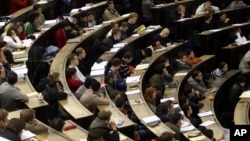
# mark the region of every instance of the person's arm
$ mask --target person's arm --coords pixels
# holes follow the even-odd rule
[[[95,101],[96,104],[99,105],[108,105],[109,104],[109,100],[103,96],[101,96],[95,95],[94,99],[92,100]]]
[[[197,9],[195,13],[196,16],[199,16],[205,14],[203,6],[205,5],[202,5],[204,4],[200,5]]]
[[[16,88],[15,93],[14,91],[15,95],[15,100],[22,102],[28,102],[29,100],[28,96],[27,95],[23,93],[19,90]]]
[[[43,125],[39,123],[35,120],[31,122],[34,122],[30,124],[31,123],[26,123],[26,127],[25,128],[26,130],[30,130],[32,132],[36,134],[39,134],[48,132],[48,128]]]

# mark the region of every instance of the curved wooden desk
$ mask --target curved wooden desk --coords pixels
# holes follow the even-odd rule
[[[234,121],[235,125],[250,125],[249,115],[250,103],[248,102],[243,102],[245,103],[239,102],[238,102],[235,108],[234,113]]]

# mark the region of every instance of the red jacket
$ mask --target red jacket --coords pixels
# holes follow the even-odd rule
[[[65,45],[67,41],[67,37],[65,32],[62,31],[62,29],[58,29],[55,33],[55,38],[54,36],[55,41],[55,45],[60,48],[61,48]]]
[[[33,4],[33,1],[31,0],[11,0],[9,8],[9,14],[11,14],[21,9],[29,6]]]
[[[82,85],[82,82],[76,79],[68,78],[67,81],[69,87],[72,93],[75,93],[78,88]]]

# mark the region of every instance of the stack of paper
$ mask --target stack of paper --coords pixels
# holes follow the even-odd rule
[[[28,68],[27,70],[26,65],[22,65],[17,67],[11,68],[18,76],[18,79],[21,80],[23,80],[25,77],[28,71]]]
[[[250,98],[250,90],[246,90],[248,91],[245,91],[241,94],[239,98]]]
[[[136,66],[135,70],[140,70],[147,69],[149,66],[149,64],[140,64]]]
[[[207,126],[217,123],[214,121],[209,120],[207,121],[206,121],[200,124],[200,126],[202,126],[207,127]]]
[[[155,115],[151,116],[150,116],[142,118],[141,122],[146,125],[151,126],[153,126],[159,124],[161,121],[161,119]]]
[[[192,125],[187,126],[181,127],[180,131],[183,132],[191,131],[195,129],[197,129]]]
[[[45,25],[49,25],[56,24],[57,20],[56,19],[54,20],[47,20],[45,21]]]
[[[140,92],[140,90],[138,89],[130,91],[128,91],[124,92],[126,93],[126,95],[139,94]]]
[[[183,76],[187,75],[187,72],[182,72],[184,73],[179,72],[181,73],[177,73],[173,76]]]
[[[22,141],[25,140],[30,139],[36,136],[36,135],[28,130],[23,130],[21,135],[21,139]]]
[[[79,43],[83,40],[80,38],[74,38],[73,39],[69,39],[68,38],[67,43]]]
[[[173,97],[170,97],[166,98],[160,99],[160,102],[163,103],[169,100],[174,101],[176,99]]]
[[[158,29],[162,27],[159,25],[151,25],[146,28],[148,29],[155,29],[153,30]]]
[[[95,62],[91,69],[92,70],[101,70],[105,69],[106,65],[107,65],[108,61],[104,61],[100,63]]]
[[[198,113],[199,118],[200,117],[203,117],[213,115],[213,112],[211,111],[206,111],[208,112]]]
[[[126,78],[126,82],[127,84],[130,83],[136,83],[140,82],[140,75],[138,76],[131,76]]]
[[[90,76],[97,76],[104,75],[105,70],[103,69],[99,69],[101,70],[91,70]]]

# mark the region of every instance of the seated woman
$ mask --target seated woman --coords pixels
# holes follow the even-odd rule
[[[155,98],[156,96],[155,89],[151,87],[150,87],[146,89],[144,96],[144,98],[147,104],[153,113],[156,113],[156,108],[157,108],[155,104]]]
[[[190,17],[190,15],[188,15],[186,11],[186,7],[185,6],[181,4],[181,5],[178,6],[177,9],[172,12],[171,13],[171,18],[173,21],[182,19]]]
[[[16,32],[14,28],[9,28],[6,34],[6,35],[3,40],[6,41],[10,51],[12,52],[16,49],[23,48],[25,48],[25,46],[18,36],[17,36]]]
[[[16,22],[18,23],[14,23],[16,24],[14,25],[17,36],[22,40],[24,40],[26,37],[26,33],[24,31],[24,24],[21,22]]]
[[[81,81],[77,79],[77,72],[76,68],[72,67],[74,68],[67,68],[66,73],[66,75],[67,83],[72,93],[75,93],[78,88],[82,85],[82,82]]]
[[[215,79],[224,75],[225,75],[225,74],[228,70],[228,64],[226,62],[222,61],[223,62],[220,62],[219,66],[217,67],[219,68],[217,68],[211,72],[211,74],[213,78],[214,79]]]

